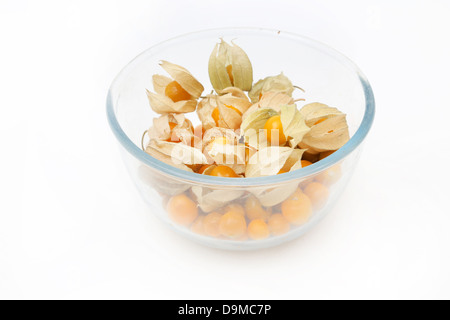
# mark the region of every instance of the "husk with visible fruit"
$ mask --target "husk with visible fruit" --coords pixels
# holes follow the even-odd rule
[[[274,76],[270,76],[260,80],[254,84],[250,92],[249,93],[249,97],[252,102],[255,103],[260,100],[260,96],[268,92],[280,92],[285,94],[291,97],[293,90],[294,92],[294,87],[291,81],[282,73],[278,74],[280,75]]]
[[[160,75],[154,75],[152,78],[154,92],[147,90],[147,95],[151,107],[157,114],[180,113],[186,113],[195,111],[197,104],[197,100],[203,92],[204,88],[200,82],[186,69],[178,65],[165,61],[161,61],[160,65],[172,78]],[[191,96],[192,99],[175,102],[172,99],[165,95],[165,89],[170,82],[175,81]]]
[[[220,43],[216,44],[214,49],[210,56],[208,66],[208,70],[211,83],[216,92],[219,92],[228,87],[237,87],[244,91],[248,91],[252,88],[253,76],[253,71],[251,62],[244,50],[232,42],[229,44],[222,39]],[[226,66],[231,66],[231,70],[233,81],[231,80]]]

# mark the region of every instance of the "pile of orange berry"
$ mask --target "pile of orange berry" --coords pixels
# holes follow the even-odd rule
[[[316,176],[312,181],[301,183],[299,187],[288,199],[273,207],[264,207],[255,196],[249,194],[226,205],[222,208],[208,213],[202,212],[198,205],[192,198],[189,192],[177,195],[170,198],[167,204],[167,209],[170,218],[174,223],[188,228],[193,232],[200,235],[222,239],[239,241],[250,240],[260,240],[275,236],[280,236],[287,233],[292,229],[303,225],[308,222],[315,210],[322,209],[326,203],[329,196],[329,187],[339,179],[341,174],[339,164]]]
[[[150,106],[159,117],[153,119],[153,124],[142,137],[142,148],[150,155],[165,163],[186,171],[205,175],[226,178],[253,178],[288,173],[311,165],[327,157],[343,146],[350,138],[344,113],[333,107],[315,101],[297,108],[296,102],[306,100],[293,98],[294,87],[303,91],[282,73],[253,82],[253,67],[247,53],[233,42],[229,44],[222,39],[215,46],[208,63],[208,72],[213,91],[209,94],[203,95],[205,88],[188,69],[162,59],[160,65],[169,76],[154,74],[152,78],[153,91],[147,90]],[[290,181],[286,185],[270,187],[266,190],[247,188],[222,199],[214,194],[215,190],[201,186],[188,186],[188,190],[168,198],[165,204],[170,218],[174,223],[183,226],[200,235],[229,240],[261,240],[273,236],[280,236],[308,222],[313,214],[325,206],[330,195],[330,186],[340,178],[340,164],[327,170],[300,182]],[[201,124],[195,127],[186,115],[195,111]],[[146,134],[150,140],[146,147],[143,142]],[[160,192],[166,194],[170,185]]]

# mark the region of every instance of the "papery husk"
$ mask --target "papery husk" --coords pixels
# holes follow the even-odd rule
[[[226,189],[214,190],[214,189],[198,186],[193,186],[191,189],[202,211],[206,213],[216,210],[223,207],[228,204],[232,201],[242,196],[244,192],[240,190]]]
[[[190,128],[174,128],[171,135],[171,141],[174,142],[179,142],[183,144],[188,146],[195,147],[199,143],[201,139],[200,138],[195,136],[193,132]]]
[[[282,170],[288,172],[294,171],[302,168],[301,162],[303,155],[306,150],[307,149],[292,149],[292,153],[290,155],[286,160],[286,161],[281,169]]]
[[[256,196],[263,206],[272,207],[281,203],[288,198],[297,190],[298,186],[298,181],[293,181],[295,182],[285,183],[278,187],[267,189],[267,187],[261,188],[252,189],[250,192]],[[280,170],[283,170],[287,172],[291,172],[299,169],[302,167],[301,162],[302,157],[305,151],[304,149],[296,149],[286,148],[291,149],[291,153]],[[278,168],[274,168],[273,173]],[[278,170],[275,174],[276,174],[280,171]]]
[[[247,117],[242,123],[241,126],[241,132],[245,133],[247,130],[251,129],[258,130],[263,129],[268,119],[272,117],[272,116],[279,115],[277,114],[279,113],[272,109],[258,109]]]
[[[244,134],[245,143],[254,148],[260,149],[267,145],[267,138],[265,130],[263,130],[266,123],[269,118],[278,114],[275,110],[271,109],[258,109],[246,117],[243,121],[241,125],[241,134]]]
[[[251,103],[245,96],[245,98],[233,96],[230,92],[229,94],[223,95],[218,97],[218,100],[225,105],[234,107],[235,108],[241,112],[241,115],[247,111],[252,104]]]
[[[191,95],[193,99],[198,99],[201,95],[204,90],[204,88],[200,82],[186,69],[178,65],[162,60],[160,65],[179,85]]]
[[[213,161],[219,165],[225,165],[233,169],[237,175],[242,175],[245,171],[246,166],[245,157],[246,159],[245,151],[246,147],[242,144],[224,143],[221,141],[217,142],[213,141],[205,147],[203,152],[208,160],[209,161]]]
[[[208,144],[219,138],[225,138],[227,139],[227,143],[232,144],[237,144],[240,138],[240,136],[236,134],[235,130],[218,127],[217,127],[206,130],[203,135],[203,146],[204,148],[208,146]]]
[[[286,147],[271,146],[260,150],[250,158],[246,168],[245,175],[247,178],[252,177],[256,177],[277,175],[281,169],[287,169],[284,171],[289,171],[296,163],[300,162],[304,150],[294,149]]]
[[[286,137],[290,146],[294,148],[300,143],[305,135],[309,132],[310,128],[306,124],[303,116],[298,110],[295,105],[281,106],[280,118],[282,125],[284,134]]]
[[[302,106],[300,113],[304,116],[306,124],[310,127],[316,124],[319,120],[326,119],[339,115],[344,114],[335,107],[329,107],[328,105],[316,102]]]
[[[298,161],[296,162],[290,167],[289,172],[291,172],[302,168],[303,167],[301,161]],[[303,154],[306,149],[293,149],[296,150],[303,150]]]
[[[226,49],[229,45],[221,39],[221,43],[215,45],[214,49],[210,56],[208,64],[208,70],[211,84],[216,91],[217,92],[233,85],[226,69],[226,66],[230,64],[230,62],[227,56],[227,49]]]
[[[151,168],[145,165],[140,165],[137,170],[137,174],[142,184],[151,189],[154,189],[161,194],[169,196],[177,195],[182,193],[190,188],[190,185],[186,183],[179,183],[171,179],[167,179],[167,177],[162,175],[158,172],[155,173]],[[182,167],[179,168],[183,170],[189,171]],[[174,166],[176,165],[167,163]]]
[[[246,159],[246,164],[248,163],[250,159],[258,150],[256,148],[249,145],[245,145],[247,150]]]
[[[232,96],[244,99],[248,101],[249,101],[248,97],[247,96],[244,92],[244,91],[239,88],[235,87],[228,87],[224,89],[219,91],[218,94],[221,95],[231,94]]]
[[[296,180],[295,182],[285,183],[278,187],[267,189],[267,187],[255,188],[250,191],[260,202],[263,206],[268,207],[272,207],[277,205],[281,203],[287,199],[297,190],[298,186],[298,182]]]
[[[288,95],[281,92],[268,92],[262,96],[260,100],[249,107],[242,117],[243,122],[250,114],[256,111],[262,109],[271,109],[277,111],[275,112],[280,112],[281,106],[294,104],[294,99]]]
[[[253,72],[252,65],[249,58],[245,52],[245,51],[235,44],[234,44],[232,40],[231,52],[231,56],[232,74],[234,79],[233,86],[237,87],[245,91],[250,91],[252,86],[253,80]]]
[[[251,104],[247,98],[244,98],[233,96],[231,92],[221,96],[215,95],[209,95],[200,101],[197,111],[197,113],[202,123],[203,128],[207,130],[217,126],[228,129],[239,129],[242,122],[242,114],[249,108]],[[212,116],[213,111],[217,108],[219,109],[219,120],[217,124]],[[233,109],[233,108],[237,109],[239,112]],[[234,107],[230,108],[228,106]]]
[[[197,81],[188,70],[178,65],[165,61],[161,61],[160,66],[168,72],[171,77],[185,90],[191,95],[191,99],[175,102],[165,95],[165,90],[168,84],[173,81],[171,78],[160,75],[153,75],[152,80],[155,93],[147,90],[147,94],[150,105],[155,112],[159,114],[178,113],[187,113],[195,111],[197,104],[196,98],[198,100],[204,89],[200,82]]]
[[[219,127],[233,129],[239,129],[242,122],[242,112],[238,112],[232,108],[227,107],[232,106],[240,111],[240,108],[247,110],[248,106],[246,101],[243,99],[237,98],[230,95],[229,97],[216,97],[216,101],[219,111],[219,120],[217,124]],[[232,104],[233,102],[236,103],[236,106]]]
[[[258,103],[260,108],[270,108],[278,112],[282,111],[281,110],[281,106],[286,105],[290,105],[294,104],[294,99],[289,95],[283,92],[270,91],[265,93],[264,93]]]
[[[226,165],[230,167],[239,175],[245,172],[245,145],[239,144],[239,135],[236,134],[234,130],[218,127],[205,131],[203,138],[203,152],[210,163],[211,162],[221,165]]]
[[[265,93],[270,91],[275,92],[281,92],[289,96],[291,96],[294,89],[292,82],[282,73],[278,74],[280,75],[274,76],[270,76],[260,80],[254,84],[251,90],[248,95],[251,101],[255,103],[260,100],[260,94],[264,95]]]
[[[252,114],[257,111],[261,109],[258,103],[254,103],[256,104],[251,105],[248,110],[244,113],[243,112],[242,118],[242,122],[243,122]],[[242,128],[242,125],[241,126]]]
[[[313,153],[312,151],[321,152],[332,150],[336,150],[342,147],[350,138],[345,114],[341,114],[328,119],[312,127],[310,131],[305,135],[301,143],[302,147],[308,147],[308,152]]]
[[[153,111],[159,114],[178,113],[189,113],[195,111],[197,104],[197,100],[188,100],[180,101],[175,103],[168,97],[162,94],[154,93],[148,90],[147,91],[147,96],[149,100],[150,105]]]
[[[149,136],[150,140],[169,140],[172,136],[172,132],[169,123],[174,123],[178,125],[173,129],[186,129],[190,130],[192,127],[190,122],[186,120],[185,116],[182,114],[167,114],[153,119],[153,126],[147,131]]]
[[[170,139],[172,133],[169,124],[169,115],[162,115],[161,117],[153,119],[153,125],[147,132],[148,135],[150,140],[165,140]]]
[[[164,141],[151,140],[148,146],[148,148],[154,149],[163,154],[169,157],[173,163],[178,164],[190,165],[201,164],[209,164],[205,156],[202,151],[198,149],[181,143],[177,143]]]
[[[152,80],[154,91],[158,94],[165,95],[165,90],[167,86],[167,85],[173,81],[171,78],[161,75],[156,74],[152,76]]]
[[[212,116],[212,113],[217,106],[217,100],[214,95],[208,95],[200,101],[198,105],[197,112],[197,114],[202,124],[203,129],[206,130],[216,127],[216,125],[215,121]]]
[[[158,150],[158,149],[153,147],[149,144],[145,149],[145,152],[156,159],[179,169],[190,172],[193,172],[192,169],[185,165],[181,163],[176,163],[171,159],[173,158],[159,151]]]
[[[231,108],[226,107],[226,105],[225,105],[219,101],[218,100],[218,105],[220,117],[217,123],[218,127],[233,129],[237,129],[239,128],[241,123],[242,123],[242,118],[240,114],[236,111]]]
[[[202,175],[210,175],[211,171],[212,171],[218,166],[216,165],[211,165],[203,171]]]
[[[298,145],[299,149],[300,148],[308,150],[305,153],[305,159],[311,162],[314,162],[307,159],[310,159],[308,158],[315,159],[317,161],[319,160],[319,156],[321,151],[315,149],[301,141]]]
[[[216,45],[210,57],[208,65],[208,70],[211,83],[215,90],[219,92],[223,89],[234,86],[248,92],[251,89],[253,80],[253,72],[251,63],[246,53],[238,46],[232,42],[231,46],[222,39],[220,43]],[[234,83],[232,83],[226,68],[226,67],[231,64]]]

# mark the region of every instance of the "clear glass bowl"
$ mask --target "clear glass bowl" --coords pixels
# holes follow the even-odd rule
[[[361,145],[373,122],[375,104],[372,90],[367,80],[355,64],[342,54],[323,44],[304,37],[275,30],[248,28],[228,28],[197,32],[177,37],[154,46],[139,55],[124,68],[112,83],[107,99],[107,114],[110,125],[119,143],[126,166],[137,188],[152,212],[157,215],[169,226],[188,238],[208,246],[236,250],[248,250],[274,246],[298,237],[308,231],[330,211],[344,189],[355,167],[361,151]],[[167,60],[186,67],[205,87],[205,94],[211,90],[207,67],[209,56],[215,44],[221,38],[227,41],[233,40],[246,51],[252,62],[255,81],[269,75],[277,75],[282,71],[297,85],[305,89],[307,94],[295,93],[300,97],[306,98],[306,103],[317,101],[337,107],[347,115],[351,138],[341,149],[317,163],[293,172],[269,177],[237,179],[206,176],[181,170],[157,160],[144,152],[141,148],[142,133],[151,126],[153,118],[158,116],[150,107],[146,95],[145,88],[152,90],[152,74],[165,74],[158,64],[160,60]],[[298,225],[290,225],[290,231],[260,240],[252,240],[243,236],[234,239],[205,235],[202,229],[192,225],[182,226],[172,221],[166,210],[170,198],[183,193],[194,201],[192,187],[206,195],[210,193],[209,199],[227,200],[231,203],[244,205],[248,198],[256,195],[262,199],[283,200],[300,188],[304,191],[311,182],[318,182],[327,188],[328,192],[319,192],[310,196],[315,208],[309,218]],[[274,214],[281,211],[281,203],[264,210]],[[199,124],[196,113],[186,115],[195,125]],[[217,213],[223,213],[222,208],[216,208]],[[200,217],[208,214],[200,211]]]

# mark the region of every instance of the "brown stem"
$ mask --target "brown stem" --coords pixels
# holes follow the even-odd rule
[[[294,85],[293,87],[298,89],[305,93],[305,90],[302,88],[298,86]]]

